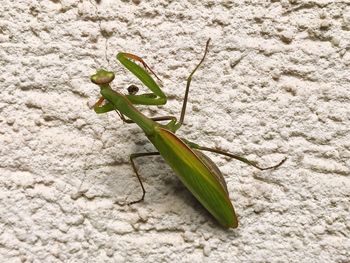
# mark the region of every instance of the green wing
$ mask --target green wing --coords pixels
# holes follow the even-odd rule
[[[238,224],[234,209],[228,195],[225,183],[219,178],[218,171],[219,171],[213,162],[207,157],[206,158],[196,152],[189,147],[173,133],[161,127],[156,127],[153,135],[148,137],[158,150],[167,163],[169,164],[184,184],[203,206],[225,227],[231,227],[236,228]],[[215,166],[213,170],[213,165]]]

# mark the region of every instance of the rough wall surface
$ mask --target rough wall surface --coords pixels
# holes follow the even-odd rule
[[[350,1],[306,0],[168,1],[46,0],[38,1],[2,0],[0,7],[0,219],[0,262],[350,262],[350,85]],[[287,156],[288,160],[279,169],[261,172],[242,163],[221,156],[209,154],[225,176],[229,192],[239,218],[239,228],[228,230],[221,228],[184,187],[159,156],[136,160],[147,191],[145,202],[129,206],[124,203],[141,197],[141,190],[129,162],[130,153],[154,150],[137,126],[124,124],[115,113],[98,115],[86,105],[97,100],[99,89],[89,81],[89,76],[102,66],[116,72],[114,89],[125,90],[129,84],[141,84],[115,60],[118,50],[139,54],[151,65],[163,82],[163,89],[170,99],[165,107],[139,107],[148,116],[179,115],[187,76],[203,54],[205,42],[210,36],[212,40],[207,60],[193,78],[185,124],[178,134],[200,144],[241,154],[264,165],[270,165]]]

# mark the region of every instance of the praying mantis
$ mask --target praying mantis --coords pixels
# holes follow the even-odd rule
[[[183,125],[184,121],[190,85],[194,74],[203,62],[207,54],[210,38],[206,43],[204,54],[202,58],[188,77],[185,92],[181,113],[179,120],[174,116],[165,116],[149,118],[137,109],[134,105],[163,105],[167,103],[167,98],[156,82],[148,72],[152,74],[159,80],[157,76],[143,60],[141,57],[128,53],[117,53],[117,59],[121,64],[138,78],[151,92],[138,95],[137,92],[138,88],[133,85],[129,87],[129,94],[125,95],[112,89],[110,85],[116,75],[112,72],[101,69],[91,76],[91,81],[100,87],[101,98],[95,103],[94,108],[95,112],[99,114],[105,113],[111,111],[116,111],[121,119],[126,123],[135,123],[141,128],[149,140],[157,150],[153,152],[135,153],[130,155],[130,162],[142,189],[142,197],[138,200],[128,203],[133,204],[143,201],[146,192],[135,164],[134,159],[149,156],[161,155],[173,170],[182,182],[195,197],[224,228],[236,228],[239,224],[232,204],[229,195],[226,183],[222,174],[217,166],[203,151],[207,151],[227,156],[238,160],[262,170],[273,169],[283,164],[286,158],[274,166],[263,168],[243,157],[217,149],[209,148],[179,137],[174,133]],[[166,125],[162,124],[158,121],[169,121]],[[142,63],[142,67],[134,62]]]

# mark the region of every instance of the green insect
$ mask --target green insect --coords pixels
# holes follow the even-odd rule
[[[134,159],[139,157],[148,156],[161,155],[174,171],[183,183],[196,198],[217,220],[222,226],[236,228],[238,223],[233,206],[230,200],[229,195],[225,181],[219,169],[208,156],[201,151],[208,151],[224,155],[236,159],[253,166],[261,170],[271,169],[280,166],[286,159],[276,165],[262,169],[253,162],[239,156],[216,149],[204,147],[175,135],[175,133],[182,125],[184,120],[190,85],[192,77],[204,60],[207,53],[210,39],[206,43],[204,55],[196,67],[188,77],[182,109],[179,121],[173,116],[166,116],[150,118],[146,116],[134,107],[135,104],[144,105],[161,105],[165,104],[167,100],[166,96],[154,80],[146,70],[148,69],[157,79],[159,79],[155,74],[140,57],[129,53],[117,53],[117,59],[147,87],[153,92],[137,95],[137,87],[133,86],[129,86],[129,95],[124,95],[114,90],[109,86],[115,77],[114,73],[101,69],[95,74],[91,76],[91,81],[99,86],[102,97],[95,104],[94,109],[96,113],[105,113],[111,111],[116,111],[123,121],[127,123],[136,123],[143,131],[152,144],[154,145],[158,152],[135,153],[130,155],[130,161],[143,191],[142,198],[129,204],[140,202],[145,198],[145,190],[135,165]],[[170,121],[164,126],[157,121]],[[135,63],[134,61],[140,62],[144,68]]]

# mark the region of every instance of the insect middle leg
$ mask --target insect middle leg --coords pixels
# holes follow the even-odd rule
[[[175,124],[175,130],[179,129],[182,125],[184,121],[186,110],[187,103],[188,99],[189,90],[192,79],[192,78],[194,74],[203,62],[208,52],[209,42],[210,44],[210,38],[209,38],[206,43],[204,54],[202,58],[198,64],[196,66],[187,79],[186,88],[182,106],[180,118],[178,123]]]
[[[129,205],[137,203],[143,201],[145,196],[146,192],[144,187],[140,176],[138,172],[135,164],[134,159],[140,157],[151,156],[160,155],[160,153],[158,152],[146,152],[144,153],[135,153],[130,155],[130,158],[131,164],[139,182],[141,186],[142,190],[142,196],[139,200],[133,201],[128,203]]]

